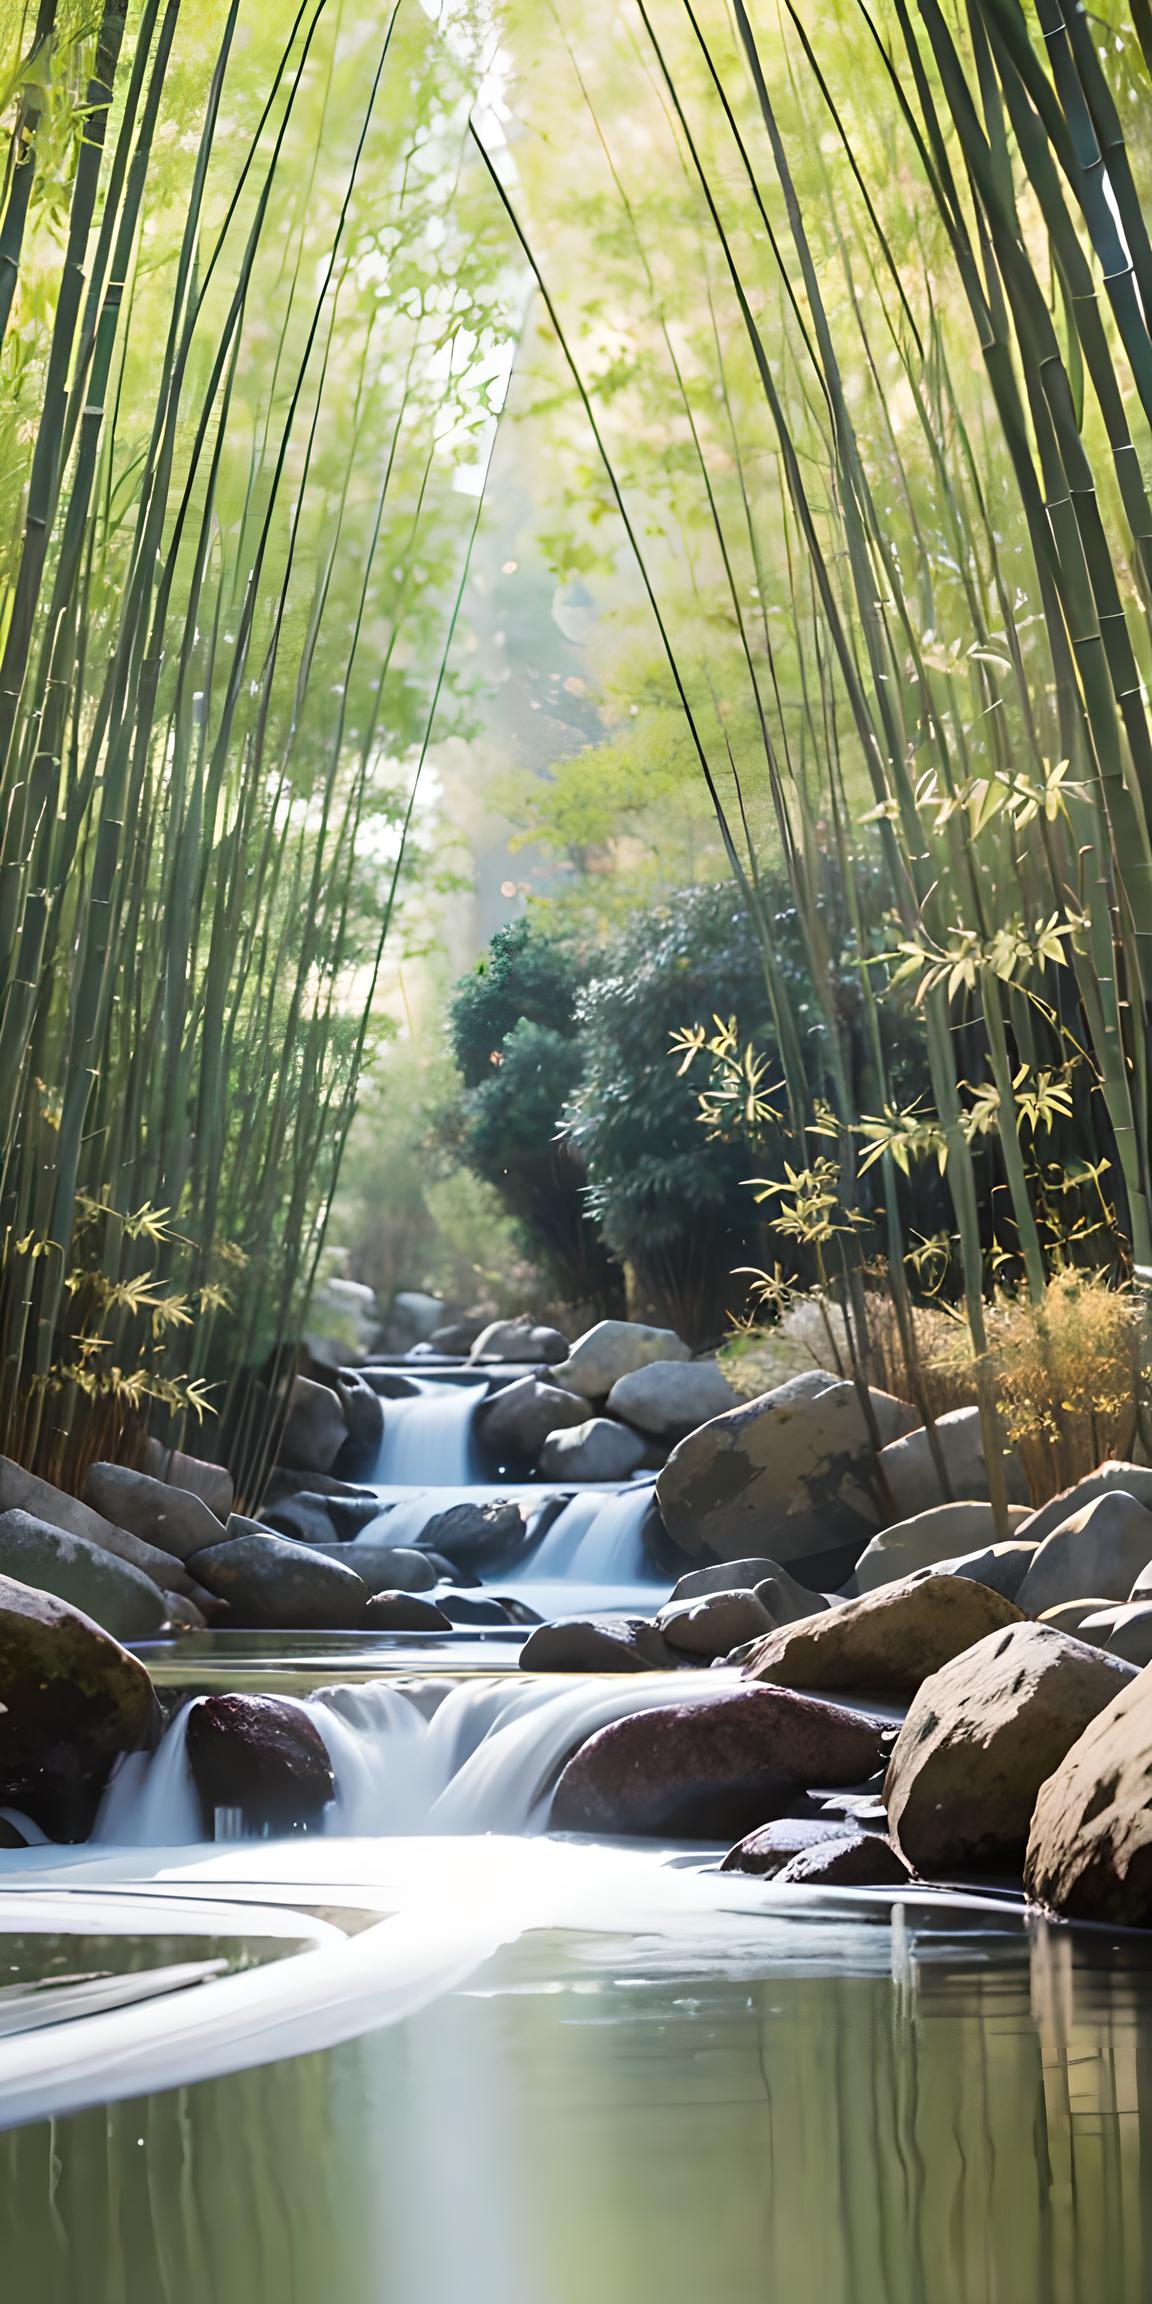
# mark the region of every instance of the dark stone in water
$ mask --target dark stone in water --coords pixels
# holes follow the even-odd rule
[[[612,1672],[677,1669],[685,1661],[674,1652],[648,1618],[605,1615],[560,1619],[538,1626],[520,1652],[520,1668],[525,1671]]]
[[[421,1557],[425,1559],[439,1580],[462,1589],[476,1589],[482,1586],[482,1577],[453,1562],[440,1553],[426,1550],[422,1543],[419,1547]]]
[[[734,1839],[788,1810],[802,1789],[858,1783],[875,1773],[884,1752],[882,1724],[833,1704],[770,1686],[726,1691],[696,1702],[659,1707],[612,1723],[590,1738],[568,1762],[559,1779],[551,1811],[550,1828],[584,1833]]]
[[[274,1507],[266,1513],[262,1524],[276,1534],[308,1545],[330,1543],[338,1540],[336,1530],[327,1506],[327,1499],[303,1491],[297,1496]]]
[[[905,1887],[915,1877],[893,1844],[884,1834],[867,1831],[841,1833],[797,1852],[776,1876],[776,1885],[814,1885],[867,1887]]]
[[[420,1387],[415,1380],[396,1371],[380,1367],[367,1367],[358,1372],[364,1382],[382,1399],[400,1399],[418,1396]]]
[[[277,1834],[303,1830],[316,1823],[336,1790],[329,1752],[311,1718],[294,1705],[267,1696],[234,1694],[202,1697],[193,1704],[188,1718],[187,1749],[190,1768],[201,1802],[206,1834],[211,1837],[217,1808],[240,1809],[250,1831],[266,1827]]]
[[[454,1592],[439,1592],[437,1604],[447,1618],[456,1626],[509,1627],[513,1620],[506,1605],[496,1597],[476,1597],[469,1593]]]
[[[348,1435],[339,1452],[333,1469],[337,1476],[346,1479],[362,1478],[373,1473],[379,1454],[385,1426],[385,1412],[382,1399],[357,1371],[343,1368],[337,1377],[337,1388],[348,1428]]]
[[[364,1621],[366,1629],[377,1631],[414,1632],[444,1632],[453,1629],[453,1618],[439,1605],[418,1595],[406,1592],[385,1590],[372,1596],[367,1605]]]
[[[26,1847],[29,1843],[13,1822],[0,1816],[0,1849],[14,1849]]]
[[[776,1875],[795,1857],[808,1850],[844,1840],[846,1831],[843,1821],[826,1819],[820,1816],[790,1814],[770,1821],[749,1834],[730,1849],[721,1866],[722,1871],[765,1877]]]
[[[337,1541],[345,1541],[353,1539],[382,1514],[379,1497],[368,1492],[362,1495],[333,1495],[323,1498]]]
[[[0,1577],[0,1801],[27,1814],[55,1840],[76,1841],[87,1835],[113,1764],[121,1754],[151,1744],[160,1721],[149,1677],[143,1665],[91,1619],[68,1602],[7,1577]]]
[[[518,1503],[504,1498],[494,1498],[484,1503],[462,1502],[431,1517],[419,1537],[421,1549],[433,1550],[454,1563],[473,1569],[514,1557],[525,1549],[527,1531],[524,1515]]]

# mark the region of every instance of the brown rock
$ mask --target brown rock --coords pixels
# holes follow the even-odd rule
[[[777,1886],[816,1885],[857,1887],[906,1887],[913,1876],[908,1865],[888,1837],[878,1833],[860,1831],[840,1834],[796,1853],[775,1877]]]
[[[622,1672],[672,1669],[681,1661],[647,1618],[604,1615],[561,1619],[540,1626],[532,1632],[520,1651],[520,1669],[527,1671],[595,1672]]]
[[[911,1696],[926,1677],[987,1634],[1023,1621],[1019,1608],[969,1578],[920,1573],[771,1634],[759,1643],[744,1667],[747,1677],[787,1687],[838,1690],[858,1689],[898,1697]]]
[[[1041,1787],[1033,1812],[1025,1864],[1025,1885],[1032,1896],[1071,1918],[1129,1926],[1152,1924],[1152,1670],[1142,1670],[1089,1725]]]
[[[882,1764],[884,1737],[879,1724],[834,1705],[771,1688],[740,1688],[693,1703],[662,1706],[615,1721],[590,1738],[568,1762],[559,1779],[551,1813],[551,1829],[590,1833],[734,1839],[790,1807],[802,1788],[864,1782]]]
[[[731,1649],[771,1630],[775,1620],[754,1591],[740,1590],[707,1594],[671,1603],[656,1616],[656,1628],[674,1649],[709,1660],[727,1655]]]
[[[981,1639],[922,1682],[894,1746],[883,1792],[893,1835],[904,1856],[922,1872],[942,1872],[1015,1863],[1021,1859],[1038,1790],[1092,1718],[1106,1707],[1132,1674],[1129,1666],[1048,1626],[1022,1622]]]
[[[304,1830],[316,1822],[334,1796],[335,1784],[330,1757],[317,1727],[301,1707],[274,1697],[237,1694],[202,1697],[192,1704],[187,1723],[187,1754],[190,1768],[201,1802],[207,1836],[211,1838],[216,1808],[240,1809],[249,1831],[264,1827],[277,1833]]]
[[[143,1665],[81,1611],[62,1600],[6,1577],[0,1577],[0,1802],[27,1813],[55,1840],[75,1841],[87,1835],[115,1759],[151,1743],[158,1716],[149,1677]]]

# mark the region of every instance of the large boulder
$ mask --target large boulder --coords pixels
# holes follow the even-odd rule
[[[468,1356],[473,1363],[511,1362],[550,1366],[564,1359],[569,1351],[568,1340],[556,1329],[535,1322],[527,1314],[514,1319],[498,1320],[488,1324],[473,1341]]]
[[[1072,1919],[1130,1926],[1152,1925],[1152,1669],[1145,1669],[1129,1682],[1103,1711],[1098,1713],[1040,1788],[1033,1812],[1025,1863],[1025,1885],[1030,1895]]]
[[[165,1590],[175,1590],[203,1606],[208,1596],[180,1561],[160,1548],[109,1522],[103,1515],[79,1499],[32,1474],[11,1460],[0,1456],[0,1511],[22,1510],[56,1528],[78,1537],[131,1563]]]
[[[865,1691],[901,1698],[914,1694],[924,1679],[982,1638],[1023,1620],[1019,1609],[986,1587],[967,1578],[922,1573],[772,1633],[760,1642],[745,1665],[746,1676],[790,1688]]]
[[[880,1461],[894,1508],[902,1521],[917,1516],[946,1502],[949,1490],[953,1499],[986,1500],[989,1492],[978,1408],[966,1407],[946,1412],[935,1421],[935,1436],[947,1473],[947,1491],[942,1484],[927,1427],[922,1426],[894,1440],[881,1450]],[[1008,1451],[1004,1463],[1008,1502],[1027,1508],[1029,1501],[1027,1482],[1018,1455]]]
[[[143,1468],[151,1477],[200,1497],[221,1523],[225,1523],[234,1506],[234,1486],[232,1474],[226,1467],[165,1446],[157,1440],[150,1438],[145,1443]]]
[[[20,1509],[0,1513],[0,1574],[63,1598],[118,1639],[131,1640],[153,1637],[167,1621],[167,1600],[157,1584],[131,1564]]]
[[[867,1423],[855,1385],[811,1370],[700,1427],[677,1445],[658,1479],[657,1494],[669,1535],[693,1558],[728,1559],[764,1550],[810,1582],[832,1587],[843,1581],[882,1519]],[[882,1442],[890,1439],[914,1422],[914,1412],[890,1395],[873,1390],[870,1399]]]
[[[520,1505],[512,1499],[496,1497],[480,1502],[463,1501],[430,1518],[421,1532],[420,1545],[443,1555],[455,1564],[475,1571],[498,1562],[514,1561],[528,1544],[528,1526]]]
[[[607,1398],[608,1412],[646,1434],[659,1439],[677,1439],[739,1404],[737,1395],[715,1361],[658,1360],[618,1378]]]
[[[728,1655],[733,1648],[769,1632],[776,1621],[754,1590],[709,1593],[667,1604],[655,1618],[656,1628],[674,1649],[692,1657],[710,1660]]]
[[[1090,1474],[1041,1506],[1022,1523],[1016,1532],[1023,1538],[1038,1544],[1096,1498],[1118,1489],[1135,1497],[1140,1502],[1152,1510],[1152,1468],[1120,1460],[1108,1460]]]
[[[1019,1605],[1036,1617],[1059,1603],[1092,1595],[1126,1602],[1142,1570],[1152,1559],[1152,1512],[1127,1491],[1115,1489],[1100,1494],[1062,1522],[1040,1542],[1019,1592]]]
[[[521,1670],[548,1672],[626,1672],[671,1669],[681,1660],[647,1618],[606,1615],[557,1619],[532,1631],[520,1652],[519,1662]]]
[[[335,1389],[298,1374],[293,1380],[289,1395],[287,1414],[280,1443],[279,1460],[285,1467],[311,1473],[331,1473],[348,1436],[348,1427],[342,1402]]]
[[[604,1319],[575,1342],[567,1358],[552,1369],[555,1382],[593,1402],[605,1402],[615,1385],[624,1377],[655,1362],[688,1361],[691,1357],[689,1346],[671,1330],[649,1326],[644,1323]]]
[[[475,1429],[486,1451],[500,1463],[534,1465],[545,1441],[551,1433],[583,1423],[587,1417],[587,1404],[582,1396],[534,1376],[526,1376],[492,1394],[476,1411]]]
[[[300,1705],[270,1696],[229,1694],[200,1697],[190,1707],[186,1729],[188,1762],[201,1805],[206,1838],[212,1838],[217,1808],[240,1809],[248,1831],[267,1830],[277,1834],[306,1830],[319,1823],[336,1790],[330,1756],[317,1727]]]
[[[871,1540],[856,1565],[853,1583],[858,1594],[907,1576],[919,1568],[964,1557],[985,1550],[999,1540],[991,1504],[981,1501],[963,1501],[938,1505],[885,1528]],[[1028,1516],[1024,1507],[1011,1507],[1010,1518],[1013,1523]]]
[[[136,1534],[149,1543],[185,1562],[192,1553],[222,1540],[225,1527],[200,1496],[119,1464],[96,1462],[90,1469],[85,1486],[86,1500],[108,1520]]]
[[[1021,1621],[974,1644],[924,1681],[913,1699],[887,1769],[884,1796],[892,1832],[904,1856],[923,1873],[1016,1864],[1022,1857],[1038,1788],[1090,1722],[1132,1676],[1130,1667],[1048,1626]]]
[[[629,1428],[606,1417],[597,1417],[548,1435],[540,1451],[539,1468],[542,1477],[565,1482],[609,1482],[626,1480],[646,1462],[648,1450],[645,1441]]]
[[[58,1597],[5,1576],[0,1579],[0,1802],[28,1814],[52,1839],[74,1841],[88,1834],[111,1769],[119,1756],[152,1743],[159,1718],[146,1668],[88,1616]]]
[[[553,1798],[551,1829],[586,1833],[734,1839],[785,1810],[805,1787],[863,1782],[881,1766],[885,1747],[880,1725],[852,1712],[780,1689],[740,1687],[699,1701],[658,1707],[617,1720],[588,1739],[564,1767]]]
[[[228,1601],[237,1625],[289,1630],[352,1629],[362,1624],[368,1594],[363,1580],[347,1566],[320,1551],[241,1523],[239,1532],[194,1557],[195,1571],[211,1592]],[[235,1515],[229,1529],[238,1528]]]

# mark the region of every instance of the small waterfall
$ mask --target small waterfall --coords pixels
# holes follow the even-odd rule
[[[337,1790],[322,1829],[329,1837],[388,1838],[421,1835],[517,1835],[544,1830],[551,1793],[563,1763],[588,1737],[613,1721],[666,1704],[705,1701],[738,1677],[712,1672],[700,1675],[658,1674],[566,1680],[507,1677],[472,1680],[449,1688],[429,1718],[415,1697],[387,1680],[332,1688],[297,1702],[321,1734],[331,1757]],[[187,1705],[170,1724],[155,1755],[133,1755],[119,1770],[101,1808],[92,1839],[105,1845],[166,1847],[201,1843],[203,1834],[186,1754]]]
[[[464,1487],[480,1479],[473,1429],[474,1417],[488,1390],[485,1378],[470,1382],[424,1381],[412,1397],[385,1401],[384,1436],[371,1484],[382,1487]]]

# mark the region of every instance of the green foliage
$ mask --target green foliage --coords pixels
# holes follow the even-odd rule
[[[450,1032],[454,1056],[466,1086],[473,1090],[486,1082],[494,1066],[506,1061],[508,1038],[525,1024],[539,1028],[557,1042],[572,1041],[576,1031],[575,1007],[579,976],[566,946],[524,918],[499,928],[476,968],[457,985],[450,1007]],[[558,1055],[551,1060],[553,1069],[564,1064]]]

